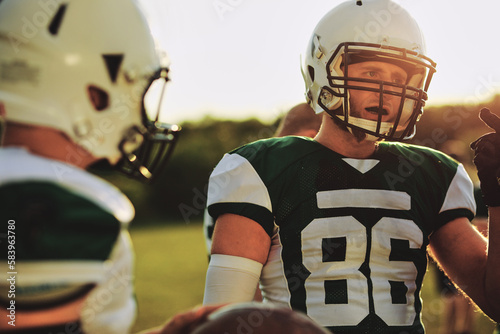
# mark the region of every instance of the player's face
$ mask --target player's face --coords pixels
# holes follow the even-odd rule
[[[380,113],[382,113],[382,122],[392,122],[395,120],[399,107],[401,101],[401,97],[384,93],[382,109],[379,109],[380,97],[378,92],[368,91],[364,90],[350,89],[350,104],[351,116],[377,121]],[[349,77],[396,83],[397,84],[405,84],[407,80],[407,73],[400,67],[396,65],[379,61],[367,61],[349,65],[348,72]],[[356,81],[350,81],[349,85],[379,89],[379,84]],[[383,85],[385,90],[401,93],[401,88],[387,85]]]

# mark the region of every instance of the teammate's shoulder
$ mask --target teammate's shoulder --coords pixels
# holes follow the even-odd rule
[[[26,188],[35,187],[41,191],[45,190],[50,193],[62,199],[65,193],[83,201],[91,203],[100,209],[111,214],[122,223],[128,223],[133,219],[135,212],[130,200],[117,188],[110,183],[84,170],[62,162],[31,154],[23,149],[13,148],[5,149],[0,149],[0,187],[20,190]]]

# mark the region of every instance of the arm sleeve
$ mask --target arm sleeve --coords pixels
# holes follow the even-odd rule
[[[263,265],[256,261],[242,257],[218,254],[212,254],[207,272],[204,299],[203,304],[206,305],[251,301],[253,300]]]

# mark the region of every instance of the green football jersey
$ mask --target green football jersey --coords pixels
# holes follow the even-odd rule
[[[428,148],[398,143],[381,142],[371,159],[350,159],[330,150],[311,139],[302,137],[285,137],[262,140],[241,147],[224,156],[211,175],[208,196],[208,211],[214,219],[224,213],[233,213],[250,218],[262,225],[271,238],[271,247],[267,261],[263,268],[260,282],[264,300],[280,305],[284,305],[305,313],[320,324],[337,333],[423,333],[420,292],[427,264],[426,249],[431,234],[446,223],[458,217],[473,218],[475,211],[472,183],[463,166],[444,154]]]
[[[34,155],[23,149],[15,148],[1,148],[0,153],[0,274],[2,278],[0,284],[0,303],[10,303],[13,299],[18,310],[37,308],[43,309],[64,303],[86,293],[87,298],[80,314],[80,320],[85,333],[125,333],[129,331],[135,318],[136,304],[133,288],[133,251],[127,226],[134,217],[134,208],[126,196],[109,183],[83,170],[61,162]],[[5,279],[4,275],[15,280],[15,290]]]

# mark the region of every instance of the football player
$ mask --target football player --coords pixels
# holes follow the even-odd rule
[[[436,65],[426,54],[424,39],[416,22],[406,10],[391,0],[349,1],[339,5],[326,14],[314,29],[305,54],[303,68],[307,101],[316,112],[324,114],[319,134],[313,139],[298,137],[273,138],[248,144],[225,155],[211,174],[208,193],[208,211],[215,220],[211,259],[207,272],[204,305],[252,300],[258,280],[265,301],[301,311],[323,326],[336,333],[423,333],[420,292],[427,265],[427,249],[454,282],[487,314],[496,320],[500,319],[500,245],[499,218],[500,192],[496,176],[500,159],[484,159],[500,148],[496,135],[484,138],[474,145],[482,188],[490,184],[491,190],[482,192],[489,201],[490,227],[489,243],[470,223],[475,211],[472,183],[463,166],[443,153],[428,148],[394,142],[412,137],[427,97],[427,91]],[[488,119],[488,123],[500,129],[493,120]]]
[[[67,1],[5,0],[0,2],[0,105],[5,108],[7,124],[4,145],[0,152],[0,233],[8,237],[1,240],[0,262],[0,332],[5,333],[128,333],[135,318],[136,304],[133,289],[133,252],[127,227],[134,216],[134,208],[125,195],[109,183],[87,172],[87,168],[101,161],[106,161],[133,177],[148,181],[160,172],[175,143],[180,128],[159,122],[159,102],[168,78],[168,63],[157,47],[145,18],[135,0],[71,0]]]
[[[274,135],[274,137],[294,136],[303,136],[313,138],[317,133],[321,125],[322,118],[321,115],[315,113],[307,103],[300,103],[291,108],[282,118]]]

